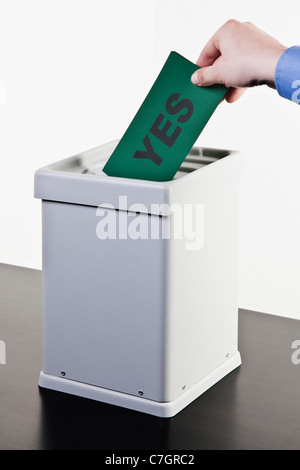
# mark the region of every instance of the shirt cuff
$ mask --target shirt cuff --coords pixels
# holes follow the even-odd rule
[[[299,104],[300,102],[300,46],[296,45],[298,46],[293,46],[285,50],[278,60],[275,71],[275,85],[279,95],[287,99],[295,102]]]

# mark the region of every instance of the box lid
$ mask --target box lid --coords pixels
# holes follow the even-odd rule
[[[46,166],[36,171],[34,177],[34,197],[45,200],[93,206],[112,207],[116,209],[125,209],[120,206],[120,196],[126,196],[127,207],[139,203],[146,208],[144,212],[166,215],[161,208],[154,208],[158,205],[169,204],[172,188],[180,183],[189,184],[190,179],[199,178],[203,170],[219,164],[228,157],[232,157],[238,153],[234,151],[208,148],[193,147],[172,181],[160,182],[108,176],[101,171],[107,160],[117,145],[118,139],[106,144]]]

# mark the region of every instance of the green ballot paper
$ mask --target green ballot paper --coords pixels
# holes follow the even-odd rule
[[[215,85],[207,87],[199,87],[191,84],[191,75],[199,67],[175,52],[171,52],[156,80],[138,111],[104,167],[103,170],[106,175],[156,181],[167,181],[173,178],[213,113],[228,89],[222,85]]]

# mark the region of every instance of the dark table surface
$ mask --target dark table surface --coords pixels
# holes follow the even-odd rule
[[[292,342],[300,338],[300,321],[246,310],[239,310],[239,347],[242,357],[242,365],[215,385],[173,418],[160,418],[85,399],[47,390],[40,390],[37,384],[41,366],[42,334],[42,284],[41,271],[0,264],[0,339],[6,345],[6,364],[0,364],[0,450],[86,450],[90,449],[111,451],[138,450],[237,450],[300,450],[300,365],[292,363]]]

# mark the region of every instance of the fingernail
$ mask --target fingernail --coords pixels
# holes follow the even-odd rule
[[[195,85],[200,85],[199,79],[198,76],[198,70],[194,72],[191,77],[191,82]]]

